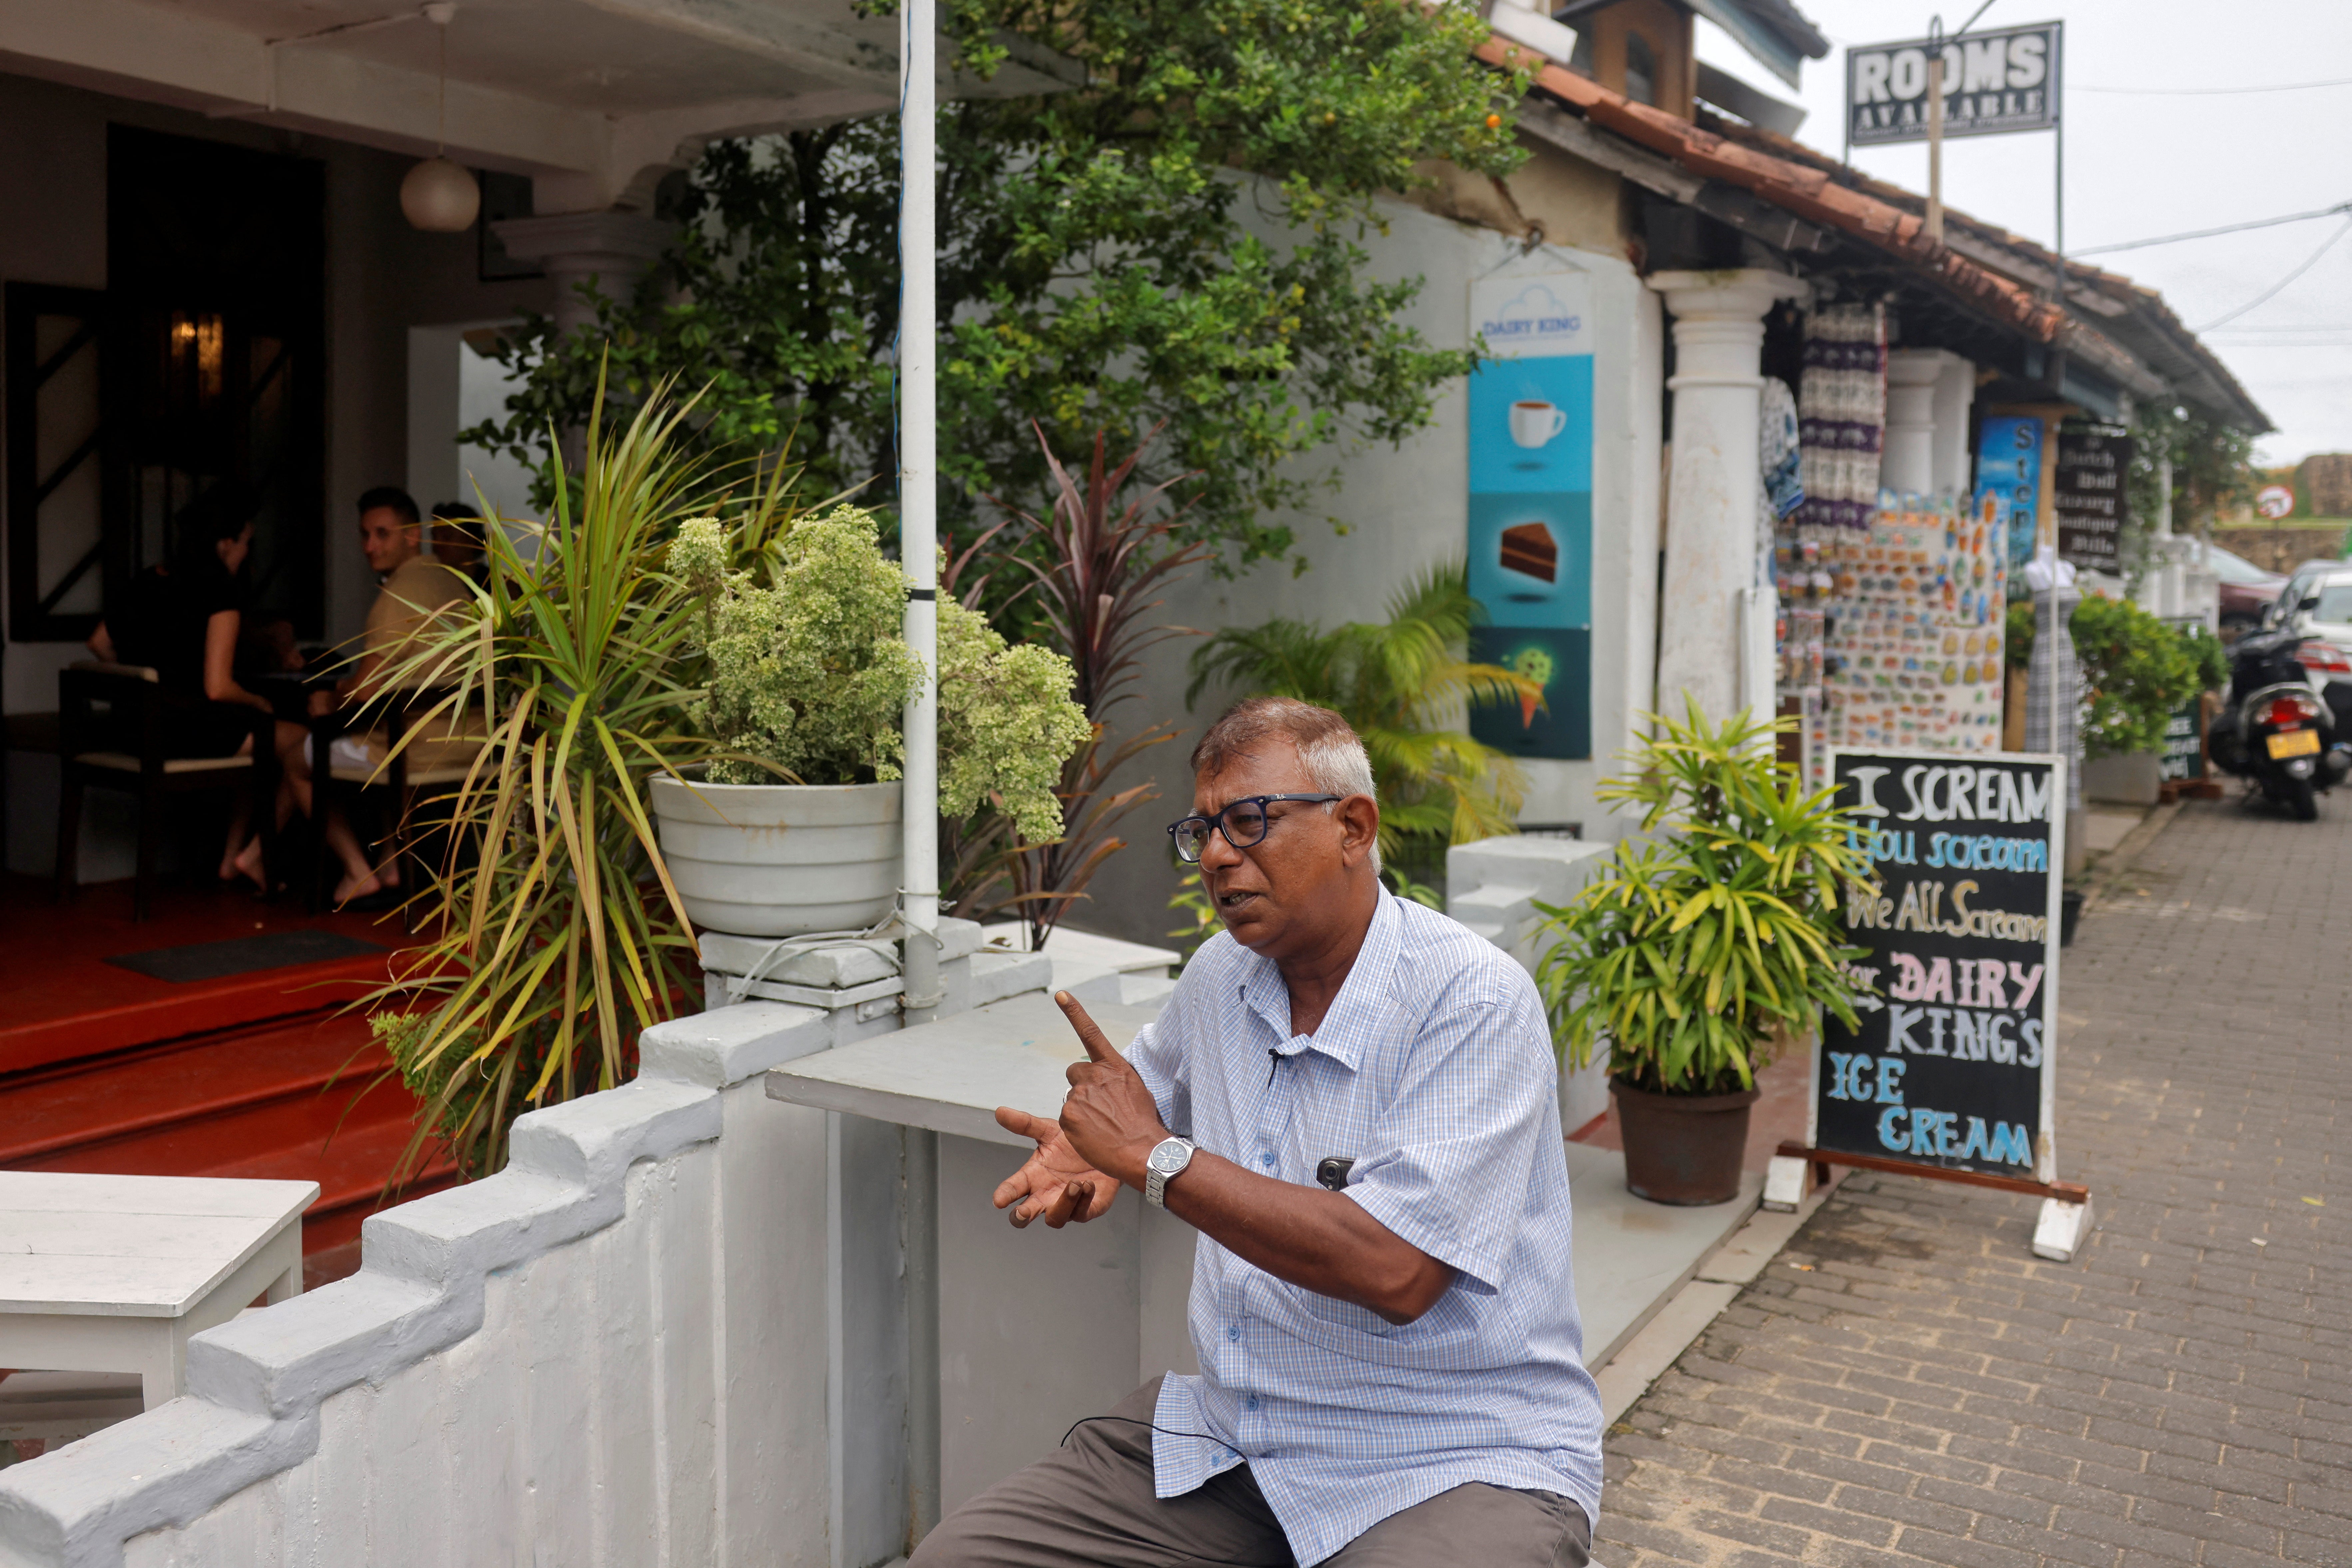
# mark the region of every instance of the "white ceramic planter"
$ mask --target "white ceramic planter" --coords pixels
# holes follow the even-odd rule
[[[896,782],[855,786],[725,785],[655,777],[649,789],[663,855],[692,922],[698,927],[743,936],[784,936],[816,931],[864,928],[880,919],[891,907],[901,877],[901,785]]]

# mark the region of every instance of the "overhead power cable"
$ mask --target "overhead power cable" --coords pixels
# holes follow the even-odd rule
[[[2352,78],[2266,86],[2185,88],[2142,88],[2070,85],[2068,90],[2098,94],[2168,97],[2188,96],[2237,95],[2331,88],[2352,85]]]
[[[2193,330],[2200,333],[2211,330],[2266,302],[2312,268],[2347,233],[2352,233],[2352,219],[2331,233],[2328,238],[2300,265],[2263,293],[2234,310]]]
[[[2095,246],[2076,248],[2067,252],[2069,258],[2124,251],[2352,213],[2352,200],[2327,208],[2200,230]]]

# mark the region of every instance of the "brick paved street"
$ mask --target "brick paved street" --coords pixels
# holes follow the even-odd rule
[[[2060,1174],[2094,1188],[2099,1228],[2073,1265],[2036,1261],[2027,1249],[2037,1200],[1903,1177],[1854,1173],[1778,1259],[1612,1431],[1598,1557],[1611,1568],[1670,1563],[1951,1564],[1965,1568],[2280,1562],[2352,1566],[2352,799],[2338,793],[2309,826],[2224,805],[2189,805],[2155,841],[2110,901],[2088,915],[2062,970]]]

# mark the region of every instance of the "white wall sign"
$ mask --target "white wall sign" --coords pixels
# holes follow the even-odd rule
[[[2052,129],[2059,122],[2063,23],[2053,22],[1969,34],[1943,44],[1944,136],[1954,137]],[[1850,47],[1846,62],[1846,116],[1850,141],[1857,147],[1927,140],[1929,39]]]
[[[1592,353],[1590,279],[1580,273],[1564,273],[1476,279],[1471,287],[1473,331],[1484,337],[1487,351],[1498,358],[1511,359]]]

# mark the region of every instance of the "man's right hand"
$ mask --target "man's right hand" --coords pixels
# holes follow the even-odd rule
[[[1010,1219],[1015,1228],[1024,1228],[1041,1217],[1054,1228],[1098,1218],[1110,1210],[1121,1184],[1090,1166],[1075,1152],[1057,1122],[1001,1105],[994,1113],[998,1124],[1008,1131],[1034,1140],[1038,1146],[1020,1168],[995,1190],[992,1202],[1000,1210],[1014,1205]]]

